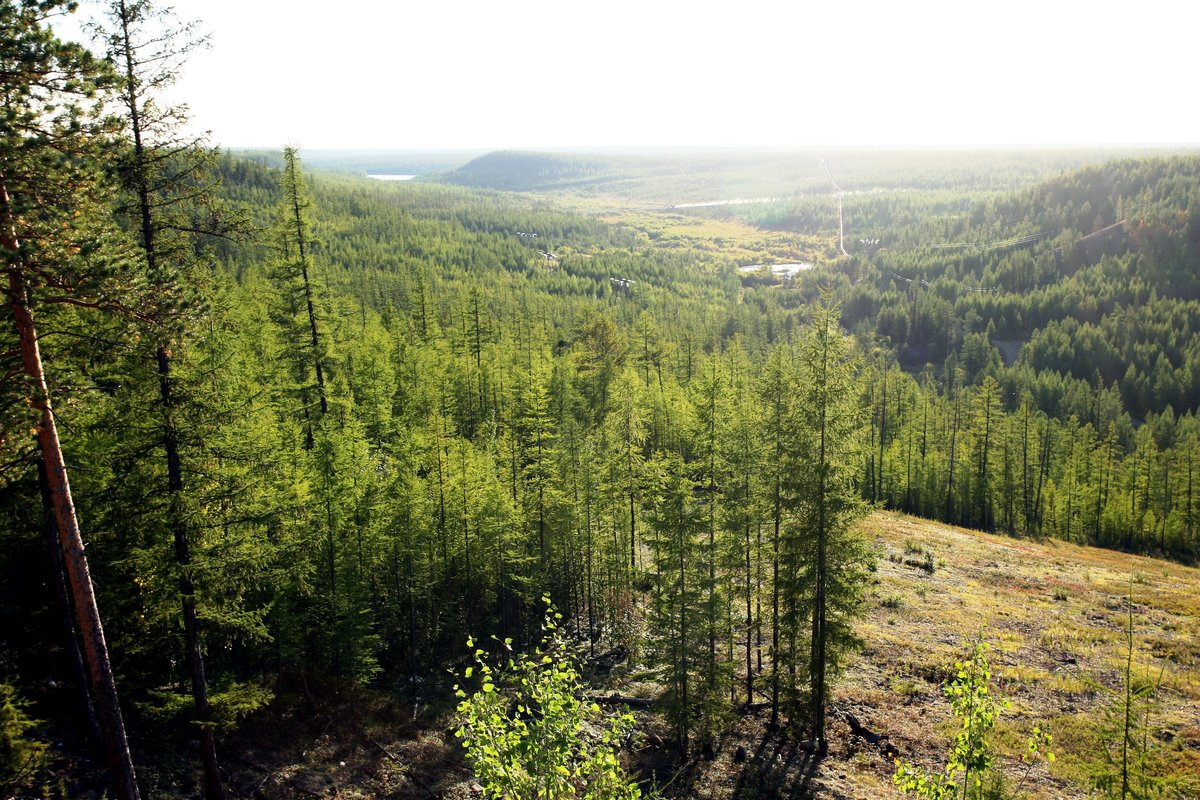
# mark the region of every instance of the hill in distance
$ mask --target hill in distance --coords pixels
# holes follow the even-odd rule
[[[782,199],[805,194],[832,194],[837,188],[849,192],[907,189],[984,189],[995,191],[1018,188],[1071,169],[1123,157],[1174,152],[1163,149],[1107,148],[1051,148],[1036,150],[997,149],[855,150],[835,149],[663,148],[652,150],[540,151],[508,150],[486,153],[442,175],[439,180],[463,186],[507,191],[567,194],[606,195],[661,205],[742,200]]]

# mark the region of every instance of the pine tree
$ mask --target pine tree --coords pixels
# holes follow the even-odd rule
[[[82,47],[61,42],[50,31],[50,20],[73,7],[62,2],[10,3],[0,5],[0,69],[4,76],[3,109],[0,115],[0,248],[8,275],[8,303],[19,344],[23,385],[5,387],[25,396],[37,420],[19,420],[22,430],[34,427],[93,693],[101,723],[115,793],[123,800],[137,800],[139,793],[114,680],[62,450],[34,315],[33,292],[41,291],[41,304],[55,303],[132,315],[139,303],[128,267],[128,253],[106,224],[100,177],[89,169],[98,130],[89,108],[107,73]],[[5,430],[6,448],[26,450],[9,438],[15,434]]]

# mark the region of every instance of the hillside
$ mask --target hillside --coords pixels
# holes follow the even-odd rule
[[[851,660],[833,698],[835,716],[830,757],[814,769],[804,749],[767,733],[765,712],[737,714],[710,761],[700,759],[681,775],[660,763],[658,777],[667,797],[707,799],[801,797],[876,800],[901,796],[890,785],[894,767],[889,751],[932,768],[944,754],[953,727],[948,705],[939,688],[976,635],[990,643],[994,690],[1013,702],[996,731],[1005,770],[1019,781],[1023,770],[1017,757],[1033,724],[1048,724],[1057,758],[1048,771],[1044,762],[1031,771],[1024,785],[1030,797],[1051,800],[1089,797],[1088,773],[1105,745],[1096,734],[1111,689],[1118,688],[1126,620],[1124,604],[1132,576],[1137,673],[1162,681],[1152,727],[1171,770],[1180,775],[1200,775],[1200,617],[1200,570],[1164,561],[1074,545],[995,537],[896,514],[876,513],[862,524],[880,556],[866,616],[856,629],[867,645]],[[278,724],[269,712],[251,721],[239,740],[246,747],[235,785],[262,798],[387,796],[396,798],[471,797],[470,786],[443,702],[424,700],[416,724],[406,708],[369,694],[350,698],[312,718],[290,718],[285,747],[274,736]],[[846,712],[887,741],[875,745],[849,731]],[[654,697],[654,686],[616,679],[609,688]],[[652,712],[638,711],[639,730],[654,737],[663,727]],[[654,765],[650,750],[633,754],[633,764]],[[921,567],[927,554],[934,560],[932,573]],[[744,748],[746,761],[737,762],[738,748]]]
[[[727,15],[597,14],[491,7],[469,16],[435,3],[382,25],[386,6],[323,18],[240,5],[243,63],[221,51],[201,70],[218,90],[212,107],[180,71],[207,43],[206,26],[148,0],[110,2],[74,25],[74,0],[25,0],[0,5],[0,245],[9,288],[0,307],[0,798],[457,798],[461,800],[716,800],[894,797],[893,782],[930,800],[1191,800],[1200,794],[1200,572],[1200,153],[1195,148],[875,149],[818,146],[875,134],[850,119],[939,122],[917,91],[981,100],[1031,95],[943,82],[867,68],[869,93],[841,68],[788,104],[771,81],[837,61],[727,28]],[[482,141],[634,141],[663,121],[676,129],[649,141],[788,140],[806,147],[474,150]],[[374,142],[374,150],[221,152],[187,113],[192,99],[243,128],[234,141]],[[626,45],[619,59],[573,58],[578,29]],[[707,52],[623,73],[622,69],[685,40]],[[1038,113],[1026,136],[1040,136],[1074,94],[1048,83],[1054,113]],[[732,57],[709,44],[745,44],[753,57]],[[928,47],[931,75],[946,73],[940,48]],[[586,63],[591,77],[554,85]]]
[[[716,149],[661,148],[645,150],[554,151],[499,151],[482,155],[443,175],[440,180],[469,187],[549,194],[562,203],[615,204],[623,206],[664,208],[687,204],[697,213],[715,209],[717,213],[743,213],[751,219],[761,216],[756,209],[784,210],[793,199],[812,195],[832,197],[837,187],[847,192],[867,195],[883,192],[968,192],[994,193],[1017,190],[1062,172],[1136,153],[1135,149],[1089,149],[999,150],[929,149],[925,150],[765,149],[734,148]],[[742,209],[730,201],[755,201]]]
[[[1114,387],[1132,418],[1194,410],[1200,393],[1200,340],[1196,340],[1200,236],[1199,161],[1194,153],[1153,152],[1049,150],[1034,152],[690,152],[599,154],[511,152],[487,153],[443,177],[453,184],[525,192],[642,232],[660,250],[673,249],[693,259],[697,269],[721,261],[730,272],[740,265],[800,261],[824,266],[788,286],[799,294],[777,297],[780,282],[758,274],[740,275],[747,291],[741,300],[770,315],[773,306],[812,300],[825,288],[841,303],[845,327],[882,342],[913,375],[930,363],[943,383],[960,367],[968,384],[991,372],[1003,384],[1010,404],[1024,391],[1034,395],[1043,411],[1054,416],[1095,420],[1094,394]]]
[[[171,357],[187,497],[168,504],[153,487],[170,486],[157,349],[128,303],[79,305],[43,291],[37,319],[51,332],[40,347],[63,423],[61,440],[140,775],[157,794],[191,794],[198,775],[182,639],[175,534],[187,536],[220,762],[247,784],[276,781],[279,794],[330,794],[375,779],[379,795],[465,777],[443,735],[451,725],[448,671],[465,669],[467,636],[531,647],[539,635],[541,597],[550,597],[591,659],[596,683],[655,702],[631,766],[680,798],[720,790],[746,797],[803,769],[803,751],[759,750],[765,714],[742,716],[748,670],[758,683],[785,674],[778,707],[797,744],[805,736],[809,621],[813,618],[817,496],[841,508],[831,539],[837,573],[835,665],[855,629],[868,647],[833,688],[829,733],[834,756],[814,779],[826,785],[887,783],[891,762],[864,745],[847,761],[846,713],[927,763],[938,741],[888,711],[907,697],[944,713],[935,685],[988,609],[1029,602],[1035,582],[988,586],[1021,551],[1013,540],[935,539],[919,522],[910,549],[885,530],[886,549],[872,557],[847,526],[869,504],[985,529],[1195,560],[1200,550],[1200,450],[1194,414],[1132,416],[1119,386],[1092,385],[1030,368],[1022,348],[1009,368],[993,353],[974,301],[955,299],[971,262],[960,255],[911,255],[932,287],[894,289],[867,255],[839,256],[826,230],[777,231],[707,209],[590,214],[550,197],[425,183],[386,184],[348,175],[306,174],[289,150],[285,170],[227,157],[214,162],[225,207],[250,224],[244,237],[196,239],[173,277],[183,285]],[[84,795],[102,783],[87,757],[85,707],[60,687],[80,685],[46,544],[47,528],[20,380],[6,383],[12,462],[4,473],[0,560],[0,684],[30,708],[29,737],[65,744],[47,755],[46,768]],[[1162,216],[1162,235],[1143,253],[1134,239],[1077,271],[1120,293],[1122,273],[1192,254],[1186,215],[1188,160],[1108,166],[1137,197],[1119,204]],[[1056,668],[1035,632],[996,619],[998,665],[1040,697]],[[947,358],[920,372],[869,322],[886,318],[926,324]],[[1186,347],[1194,323],[1165,302],[1146,303],[1135,349]],[[1005,220],[1024,219],[1024,208],[1057,208],[1069,223],[1090,197],[1036,188],[1004,193]],[[1059,770],[1072,770],[1071,746],[1102,720],[1100,699],[1075,686]],[[1077,578],[1051,606],[1113,616],[1102,587]],[[822,255],[791,281],[739,271],[750,258],[807,258],[810,247]],[[748,668],[745,603],[757,604],[754,627],[789,643]],[[1090,633],[1097,652],[1070,655],[1104,681],[1112,643]],[[945,218],[913,223],[964,242],[978,230]],[[95,284],[124,299],[150,283],[134,264],[126,281]],[[1182,605],[1177,631],[1189,632],[1191,608]],[[904,641],[929,634],[909,658]],[[894,638],[908,616],[919,630]],[[949,201],[975,209],[971,191]],[[1054,253],[1037,251],[1049,276]],[[1013,290],[1014,304],[1040,296]],[[890,242],[879,259],[904,252]]]
[[[850,247],[860,280],[844,289],[848,324],[865,326],[894,345],[901,360],[918,371],[924,362],[940,364],[952,354],[973,381],[985,364],[1000,361],[996,343],[1007,342],[1020,348],[1019,367],[1085,384],[1084,392],[1116,385],[1129,412],[1138,417],[1172,408],[1177,413],[1194,409],[1200,393],[1197,328],[1200,293],[1200,158],[1193,157],[1119,161],[1064,174],[1025,190],[970,205],[950,219],[929,218],[897,225],[888,221],[887,203],[877,202],[872,218],[862,206],[866,201],[847,201],[852,230],[880,244]],[[1082,408],[1046,410],[1084,415]]]

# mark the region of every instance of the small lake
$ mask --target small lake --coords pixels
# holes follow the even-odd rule
[[[418,177],[417,175],[399,174],[368,174],[367,177],[372,179],[384,181],[407,181]]]
[[[723,200],[696,202],[681,203],[667,206],[668,209],[682,209],[712,207],[730,206],[756,204],[766,204],[780,202],[782,198],[736,198],[729,200]]]
[[[815,264],[804,262],[798,262],[796,263],[790,263],[766,265],[762,264],[748,265],[739,267],[738,271],[743,274],[748,274],[757,272],[763,269],[768,269],[774,275],[788,279],[794,278],[800,272],[814,268]]]

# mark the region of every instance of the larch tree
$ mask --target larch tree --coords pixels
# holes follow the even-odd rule
[[[184,108],[159,104],[159,94],[177,79],[184,58],[206,41],[194,34],[194,23],[179,23],[169,8],[160,8],[150,0],[113,0],[106,8],[106,21],[95,30],[118,77],[117,90],[123,110],[123,148],[115,166],[126,195],[119,208],[137,234],[147,283],[154,289],[154,305],[146,310],[155,317],[150,336],[157,379],[160,446],[166,463],[166,525],[173,541],[186,652],[207,800],[221,800],[225,797],[215,746],[195,580],[194,547],[184,479],[184,442],[197,434],[184,428],[186,394],[182,389],[174,362],[186,347],[196,321],[205,309],[205,299],[195,277],[194,234],[226,235],[233,229],[216,208],[216,185],[209,175],[213,155],[202,139],[183,132],[187,121]]]
[[[666,699],[668,714],[675,728],[677,746],[680,754],[686,756],[697,716],[705,706],[703,682],[707,673],[707,642],[703,622],[705,602],[703,572],[701,568],[699,535],[705,527],[704,512],[695,501],[696,484],[688,474],[687,466],[677,454],[666,454],[651,465],[655,475],[655,493],[650,528],[654,557],[654,591],[650,611],[654,634],[651,639],[653,657],[667,686]]]
[[[781,670],[789,659],[781,650],[781,594],[785,593],[784,580],[790,577],[785,569],[781,575],[781,560],[787,557],[784,542],[785,519],[793,500],[792,486],[789,479],[795,462],[796,428],[793,419],[795,366],[789,349],[777,345],[770,352],[759,374],[755,394],[764,411],[761,424],[761,436],[767,448],[764,458],[765,469],[763,477],[765,502],[770,522],[771,604],[771,726],[778,724],[781,701]]]
[[[726,355],[730,383],[728,408],[719,423],[720,454],[726,499],[721,512],[721,525],[732,547],[737,548],[735,573],[740,584],[739,599],[743,605],[745,689],[747,705],[753,702],[755,667],[755,633],[759,639],[759,668],[761,672],[761,568],[762,564],[760,474],[763,467],[762,452],[750,380],[751,365],[740,343],[734,343]]]
[[[280,291],[282,306],[278,311],[294,366],[306,429],[307,448],[312,449],[316,424],[311,392],[316,392],[320,415],[328,414],[329,406],[326,387],[327,375],[327,343],[319,325],[317,291],[312,273],[314,238],[310,218],[312,202],[296,148],[287,146],[284,150],[284,168],[282,176],[283,197],[279,209],[278,236],[280,259],[275,275]]]
[[[605,422],[612,447],[609,466],[613,484],[618,490],[626,507],[628,526],[628,546],[630,575],[638,568],[637,528],[639,510],[643,497],[644,446],[647,433],[642,385],[635,371],[630,367],[618,374],[613,382],[611,400]]]
[[[800,429],[800,482],[799,525],[805,551],[804,570],[808,587],[805,595],[812,627],[809,667],[810,726],[816,752],[826,752],[826,710],[829,680],[836,672],[847,649],[856,643],[851,623],[859,612],[866,574],[867,550],[852,525],[865,513],[855,479],[860,451],[860,410],[855,400],[856,368],[852,346],[841,332],[837,309],[823,303],[816,310],[812,327],[800,345],[799,415]]]
[[[994,466],[991,455],[1002,433],[1001,420],[1002,414],[999,385],[991,375],[986,375],[976,391],[972,406],[972,448],[975,467],[974,486],[977,506],[975,524],[985,530],[991,530],[994,526],[992,473]]]
[[[702,508],[704,532],[701,553],[704,618],[702,627],[709,648],[705,660],[703,689],[705,733],[711,740],[719,731],[719,724],[729,705],[734,662],[728,651],[734,641],[731,632],[732,575],[740,562],[739,539],[722,522],[726,503],[727,484],[733,484],[736,479],[728,477],[723,455],[725,425],[732,413],[727,375],[722,358],[714,355],[706,359],[696,371],[689,386],[691,408],[687,416],[693,461],[689,466],[695,480]]]

